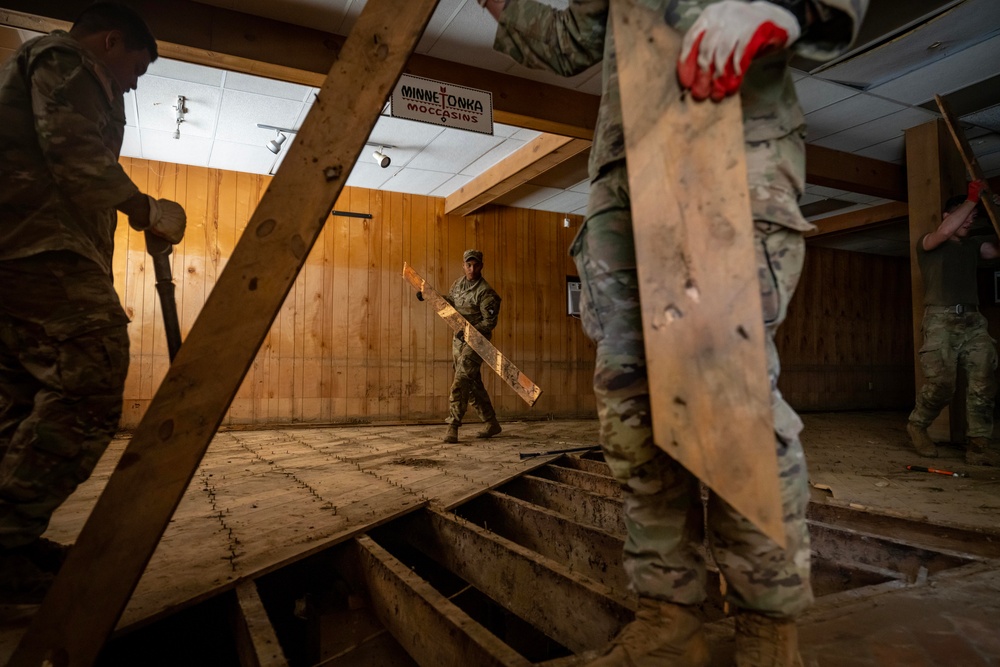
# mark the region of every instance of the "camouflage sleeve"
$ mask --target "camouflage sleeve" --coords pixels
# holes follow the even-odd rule
[[[498,320],[501,300],[498,294],[492,289],[486,293],[480,303],[480,312],[482,316],[482,321],[475,327],[484,335],[488,336],[496,326]]]
[[[93,73],[86,68],[78,55],[69,51],[48,49],[33,64],[31,72],[31,91],[36,130],[40,147],[59,189],[79,207],[92,210],[112,208],[139,192],[119,163],[117,155],[103,142],[102,123],[119,121],[107,113],[108,97]],[[119,122],[125,123],[123,114]]]
[[[795,52],[804,57],[821,61],[828,60],[842,54],[853,42],[857,36],[862,21],[870,0],[818,0],[811,5],[819,12],[818,21],[811,26],[794,46]]]
[[[510,0],[500,17],[493,49],[509,56],[525,66],[537,69],[547,69],[563,76],[570,76],[580,73],[601,60],[603,56],[609,0],[571,0],[567,9],[559,10],[534,0]]]

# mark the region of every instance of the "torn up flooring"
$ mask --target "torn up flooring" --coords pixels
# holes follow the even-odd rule
[[[519,453],[596,445],[596,421],[509,422],[497,438],[442,445],[443,426],[351,426],[222,432],[215,438],[130,602],[100,664],[135,664],[137,651],[144,664],[242,664],[237,657],[250,646],[262,664],[365,665],[578,664],[629,619],[634,608],[620,565],[622,536],[620,493],[596,453],[521,459]],[[1000,618],[1000,471],[963,466],[960,451],[944,449],[937,465],[970,474],[959,478],[905,471],[906,464],[927,465],[908,449],[903,413],[839,413],[806,415],[804,441],[815,491],[811,511],[817,604],[802,623],[803,654],[807,665],[1000,665],[995,619]],[[122,440],[114,442],[93,476],[56,514],[47,536],[65,542],[73,541],[125,446]],[[25,628],[33,608],[0,607],[0,660],[5,662]],[[719,665],[727,664],[731,630],[718,596],[705,606]],[[214,653],[206,653],[197,632],[213,637]],[[246,632],[233,631],[227,620],[235,615]],[[178,645],[178,636],[191,636],[192,649]]]

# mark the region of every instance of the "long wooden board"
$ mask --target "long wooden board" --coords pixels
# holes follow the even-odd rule
[[[499,377],[513,389],[529,406],[533,406],[541,394],[542,390],[501,353],[497,348],[459,313],[428,283],[410,266],[404,262],[403,278],[414,287],[455,332],[463,331],[465,340]]]
[[[956,145],[969,174],[972,179],[987,182],[967,139],[948,103],[941,95],[935,95],[935,99],[948,129]],[[998,215],[997,208],[992,199],[989,192],[984,192],[981,201],[996,232],[1000,236],[1000,219]]]
[[[382,108],[436,6],[438,0],[368,0],[281,167],[250,220],[245,231],[104,490],[52,588],[10,662],[11,667],[34,667],[47,661],[74,667],[92,664],[117,621],[245,375],[325,223]]]
[[[612,11],[622,105],[653,426],[655,442],[779,544],[785,545],[759,285],[756,270],[739,98],[735,96],[719,104],[699,103],[682,96],[673,72],[682,37],[664,22],[663,17],[631,0],[613,0]]]

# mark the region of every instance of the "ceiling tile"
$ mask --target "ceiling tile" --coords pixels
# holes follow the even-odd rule
[[[227,72],[224,85],[226,89],[283,98],[303,103],[309,93],[315,89],[311,87],[234,72]]]
[[[440,186],[430,193],[431,196],[446,197],[465,185],[471,181],[474,177],[458,174],[453,176],[443,183]]]
[[[528,183],[517,188],[503,197],[497,199],[494,203],[515,207],[528,208],[535,208],[538,204],[559,194],[564,191],[555,188],[535,186]]]
[[[417,157],[412,160],[408,166],[416,168],[442,172],[459,173],[467,166],[495,146],[503,142],[504,138],[457,130],[453,130],[442,133],[423,149]]]
[[[133,126],[126,126],[124,133],[122,146],[120,152],[122,156],[131,157],[141,157],[142,153],[140,137],[140,133],[137,127]]]
[[[146,75],[172,79],[192,83],[197,83],[213,87],[221,86],[225,74],[223,70],[161,57],[150,65],[145,76],[139,79],[139,88],[144,84]]]
[[[265,124],[280,127],[291,127],[299,115],[303,103],[286,99],[232,90],[224,90],[221,108],[219,113],[217,138],[224,141],[262,145],[275,136],[275,131],[258,128],[256,124]]]
[[[136,95],[135,91],[130,91],[124,95],[123,99],[124,103],[126,119],[126,126],[138,126],[138,114],[136,106]]]
[[[905,109],[903,105],[865,94],[859,94],[842,101],[829,105],[806,115],[806,121],[808,125],[807,142],[813,142],[824,137],[862,124]]]
[[[449,27],[464,6],[469,5],[481,10],[478,5],[462,0],[440,0],[416,48],[416,52],[424,54],[428,53]]]
[[[996,63],[1000,63],[1000,34],[994,37],[927,66],[870,89],[871,93],[908,104],[921,104],[934,99],[935,94],[946,94],[973,84],[996,73]]]
[[[905,142],[903,137],[899,137],[857,151],[858,155],[869,157],[899,164],[903,162],[905,151]]]
[[[347,181],[346,185],[353,187],[357,187],[377,190],[400,169],[395,166],[390,166],[385,169],[378,167],[375,163],[359,161],[354,167]]]
[[[812,185],[806,185],[806,194],[813,195],[822,198],[838,198],[847,191],[822,186]]]
[[[496,146],[485,153],[479,158],[463,169],[460,173],[470,176],[475,176],[482,173],[525,146],[525,142],[509,139],[505,139],[502,143]]]
[[[905,109],[882,117],[870,122],[861,124],[846,130],[832,134],[812,142],[819,145],[850,153],[869,146],[902,136],[905,129],[926,123],[938,116],[922,108],[916,107]]]
[[[182,135],[201,137],[212,137],[215,131],[215,123],[219,105],[220,89],[202,84],[146,75],[135,93],[140,128],[158,130],[172,133],[176,127],[176,108],[178,96],[185,95],[187,111],[180,129]]]
[[[590,182],[589,178],[583,180],[568,189],[575,192],[589,193],[590,189]]]
[[[536,204],[533,208],[537,210],[542,210],[563,213],[568,213],[581,207],[586,205],[588,199],[588,195],[569,191],[559,191],[557,194]]]
[[[141,129],[140,133],[142,153],[139,157],[150,160],[207,167],[213,144],[212,139],[182,133],[180,139],[173,139],[172,132],[166,132],[149,129]]]
[[[410,168],[404,168],[393,175],[379,187],[384,190],[422,195],[427,195],[451,178],[451,173],[428,171]]]
[[[845,86],[809,76],[805,76],[795,82],[795,89],[804,113],[809,113],[856,95],[858,91]]]
[[[262,144],[254,145],[215,140],[208,166],[212,168],[261,174],[268,174],[275,163],[277,157]]]

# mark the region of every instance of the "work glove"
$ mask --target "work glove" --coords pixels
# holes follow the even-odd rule
[[[183,238],[186,227],[186,215],[184,209],[176,202],[165,199],[155,199],[150,196],[149,201],[150,212],[149,216],[150,222],[148,229],[152,233],[165,239],[173,244],[179,243]]]
[[[416,292],[416,297],[418,301],[424,301],[424,297],[421,290]]]
[[[975,203],[980,201],[982,189],[985,189],[985,184],[983,180],[977,180],[979,179],[971,181],[968,185],[967,196],[968,201]]]
[[[677,66],[678,75],[681,86],[690,90],[694,100],[712,99],[717,102],[739,90],[744,76],[753,59],[770,51],[787,47],[801,36],[801,28],[795,15],[786,9],[762,0],[747,3],[739,0],[723,0],[706,7],[684,37]]]

